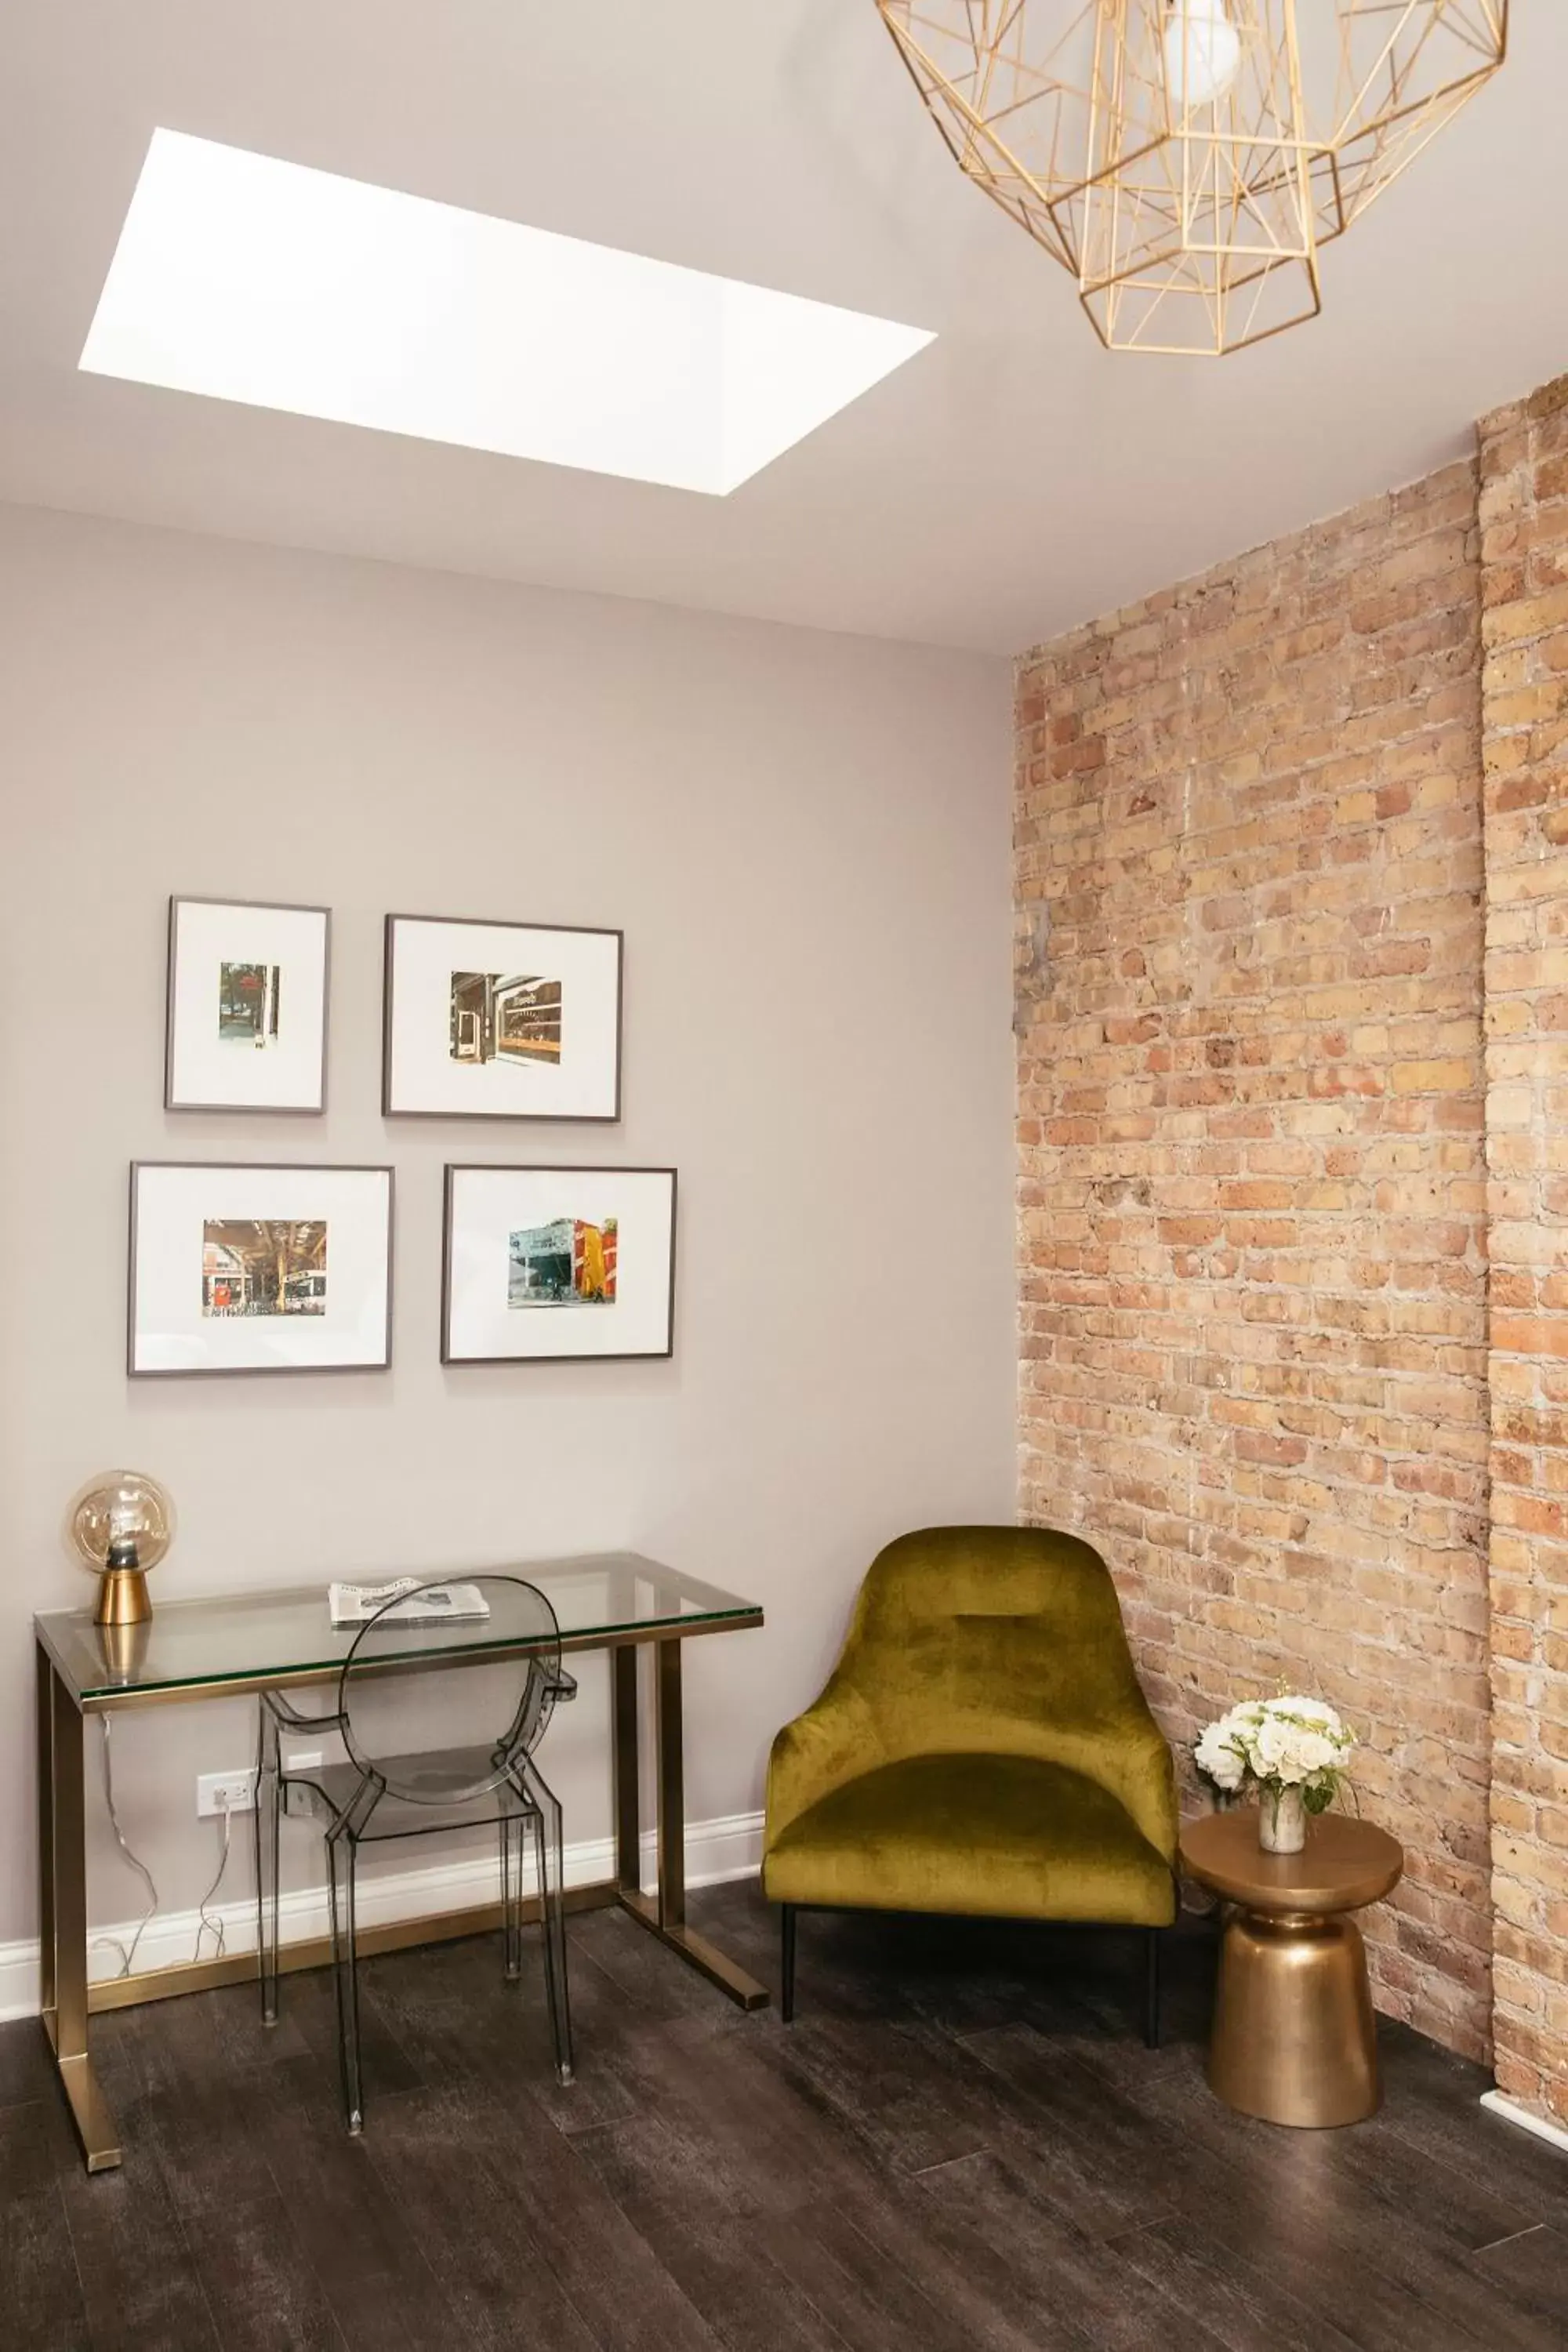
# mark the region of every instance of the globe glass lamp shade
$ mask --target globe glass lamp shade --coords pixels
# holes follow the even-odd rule
[[[1173,113],[1181,118],[1197,108],[1215,104],[1226,95],[1237,77],[1241,62],[1241,39],[1223,0],[1171,0],[1163,40],[1167,84]]]
[[[120,1470],[104,1473],[89,1481],[73,1498],[67,1514],[67,1538],[83,1564],[100,1578],[95,1622],[101,1625],[134,1624],[152,1615],[145,1574],[166,1554],[174,1533],[175,1515],[170,1496],[155,1480],[139,1472]]]

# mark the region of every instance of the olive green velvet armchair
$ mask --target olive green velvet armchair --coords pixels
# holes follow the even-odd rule
[[[1109,1570],[1089,1544],[1059,1531],[998,1527],[922,1529],[889,1544],[866,1576],[843,1654],[820,1697],[774,1739],[768,1770],[763,1877],[765,1894],[781,1906],[784,2019],[793,2017],[796,1914],[806,1909],[868,1909],[1127,1926],[1144,1938],[1146,2039],[1159,2040],[1160,1932],[1174,1921],[1178,1818],[1172,1757],[1140,1690]]]

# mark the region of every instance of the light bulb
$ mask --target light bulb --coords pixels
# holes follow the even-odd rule
[[[1222,0],[1172,0],[1163,36],[1167,85],[1173,111],[1184,116],[1194,108],[1215,103],[1227,94],[1241,64],[1241,40]]]

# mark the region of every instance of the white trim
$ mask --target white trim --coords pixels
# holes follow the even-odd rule
[[[355,1904],[359,1921],[366,1927],[467,1908],[499,1898],[499,1857],[490,1853],[393,1874],[363,1876]],[[689,1824],[686,1834],[687,1885],[695,1889],[750,1875],[760,1867],[763,1815],[759,1811]],[[0,2022],[38,2014],[38,1945],[36,1937],[0,1945]],[[137,1972],[193,1960],[201,1916],[196,1910],[154,1915],[142,1936],[136,1955]],[[328,1933],[327,1895],[325,1883],[282,1895],[279,1933],[285,1944]],[[604,1880],[615,1874],[614,1843],[607,1838],[566,1845],[565,1879],[568,1888]],[[255,1902],[252,1896],[208,1906],[207,1916],[223,1921],[227,1951],[237,1954],[255,1948]],[[118,1957],[103,1939],[112,1937],[127,1948],[138,1924],[134,1920],[89,1929],[89,1974],[94,1982],[113,1977],[119,1970]],[[655,1837],[647,1831],[641,1841],[644,1885],[652,1886]],[[204,1957],[212,1957],[213,1937],[204,1937]],[[236,1845],[249,1840],[243,1829]]]
[[[1568,2129],[1534,2113],[1494,2089],[1481,2095],[1480,2105],[1510,2124],[1525,2130],[1568,2154]]]

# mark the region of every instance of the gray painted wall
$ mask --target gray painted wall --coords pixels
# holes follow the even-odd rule
[[[34,1934],[29,1613],[90,1598],[61,1544],[64,1503],[89,1472],[121,1462],[151,1470],[174,1490],[182,1527],[153,1597],[630,1545],[761,1599],[768,1627],[689,1651],[689,1813],[700,1820],[759,1805],[769,1737],[818,1686],[863,1567],[883,1539],[926,1520],[1012,1517],[1014,1504],[1008,673],[988,659],[12,509],[0,509],[0,793],[4,794],[0,1390],[5,1642],[0,1650],[0,1942]],[[123,1369],[126,1171],[132,1157],[392,1160],[399,1185],[392,1374],[128,1384]],[[624,927],[628,940],[624,1122],[619,1128],[383,1120],[379,1110],[381,919],[387,909]],[[442,1370],[437,1332],[443,1160],[599,1159],[680,1168],[681,1246],[677,1352],[672,1362]],[[165,903],[171,891],[329,903],[334,910],[330,1110],[321,1121],[162,1111]],[[173,1910],[194,1905],[216,1862],[215,1825],[195,1821],[194,1776],[249,1757],[250,1707],[233,1703],[121,1717],[114,1750],[123,1819]],[[573,1839],[607,1834],[605,1672],[595,1659],[547,1745]],[[95,1801],[90,1914],[114,1921],[140,1907]],[[296,1880],[320,1878],[308,1843],[291,1857]],[[239,1853],[224,1895],[250,1884]]]

